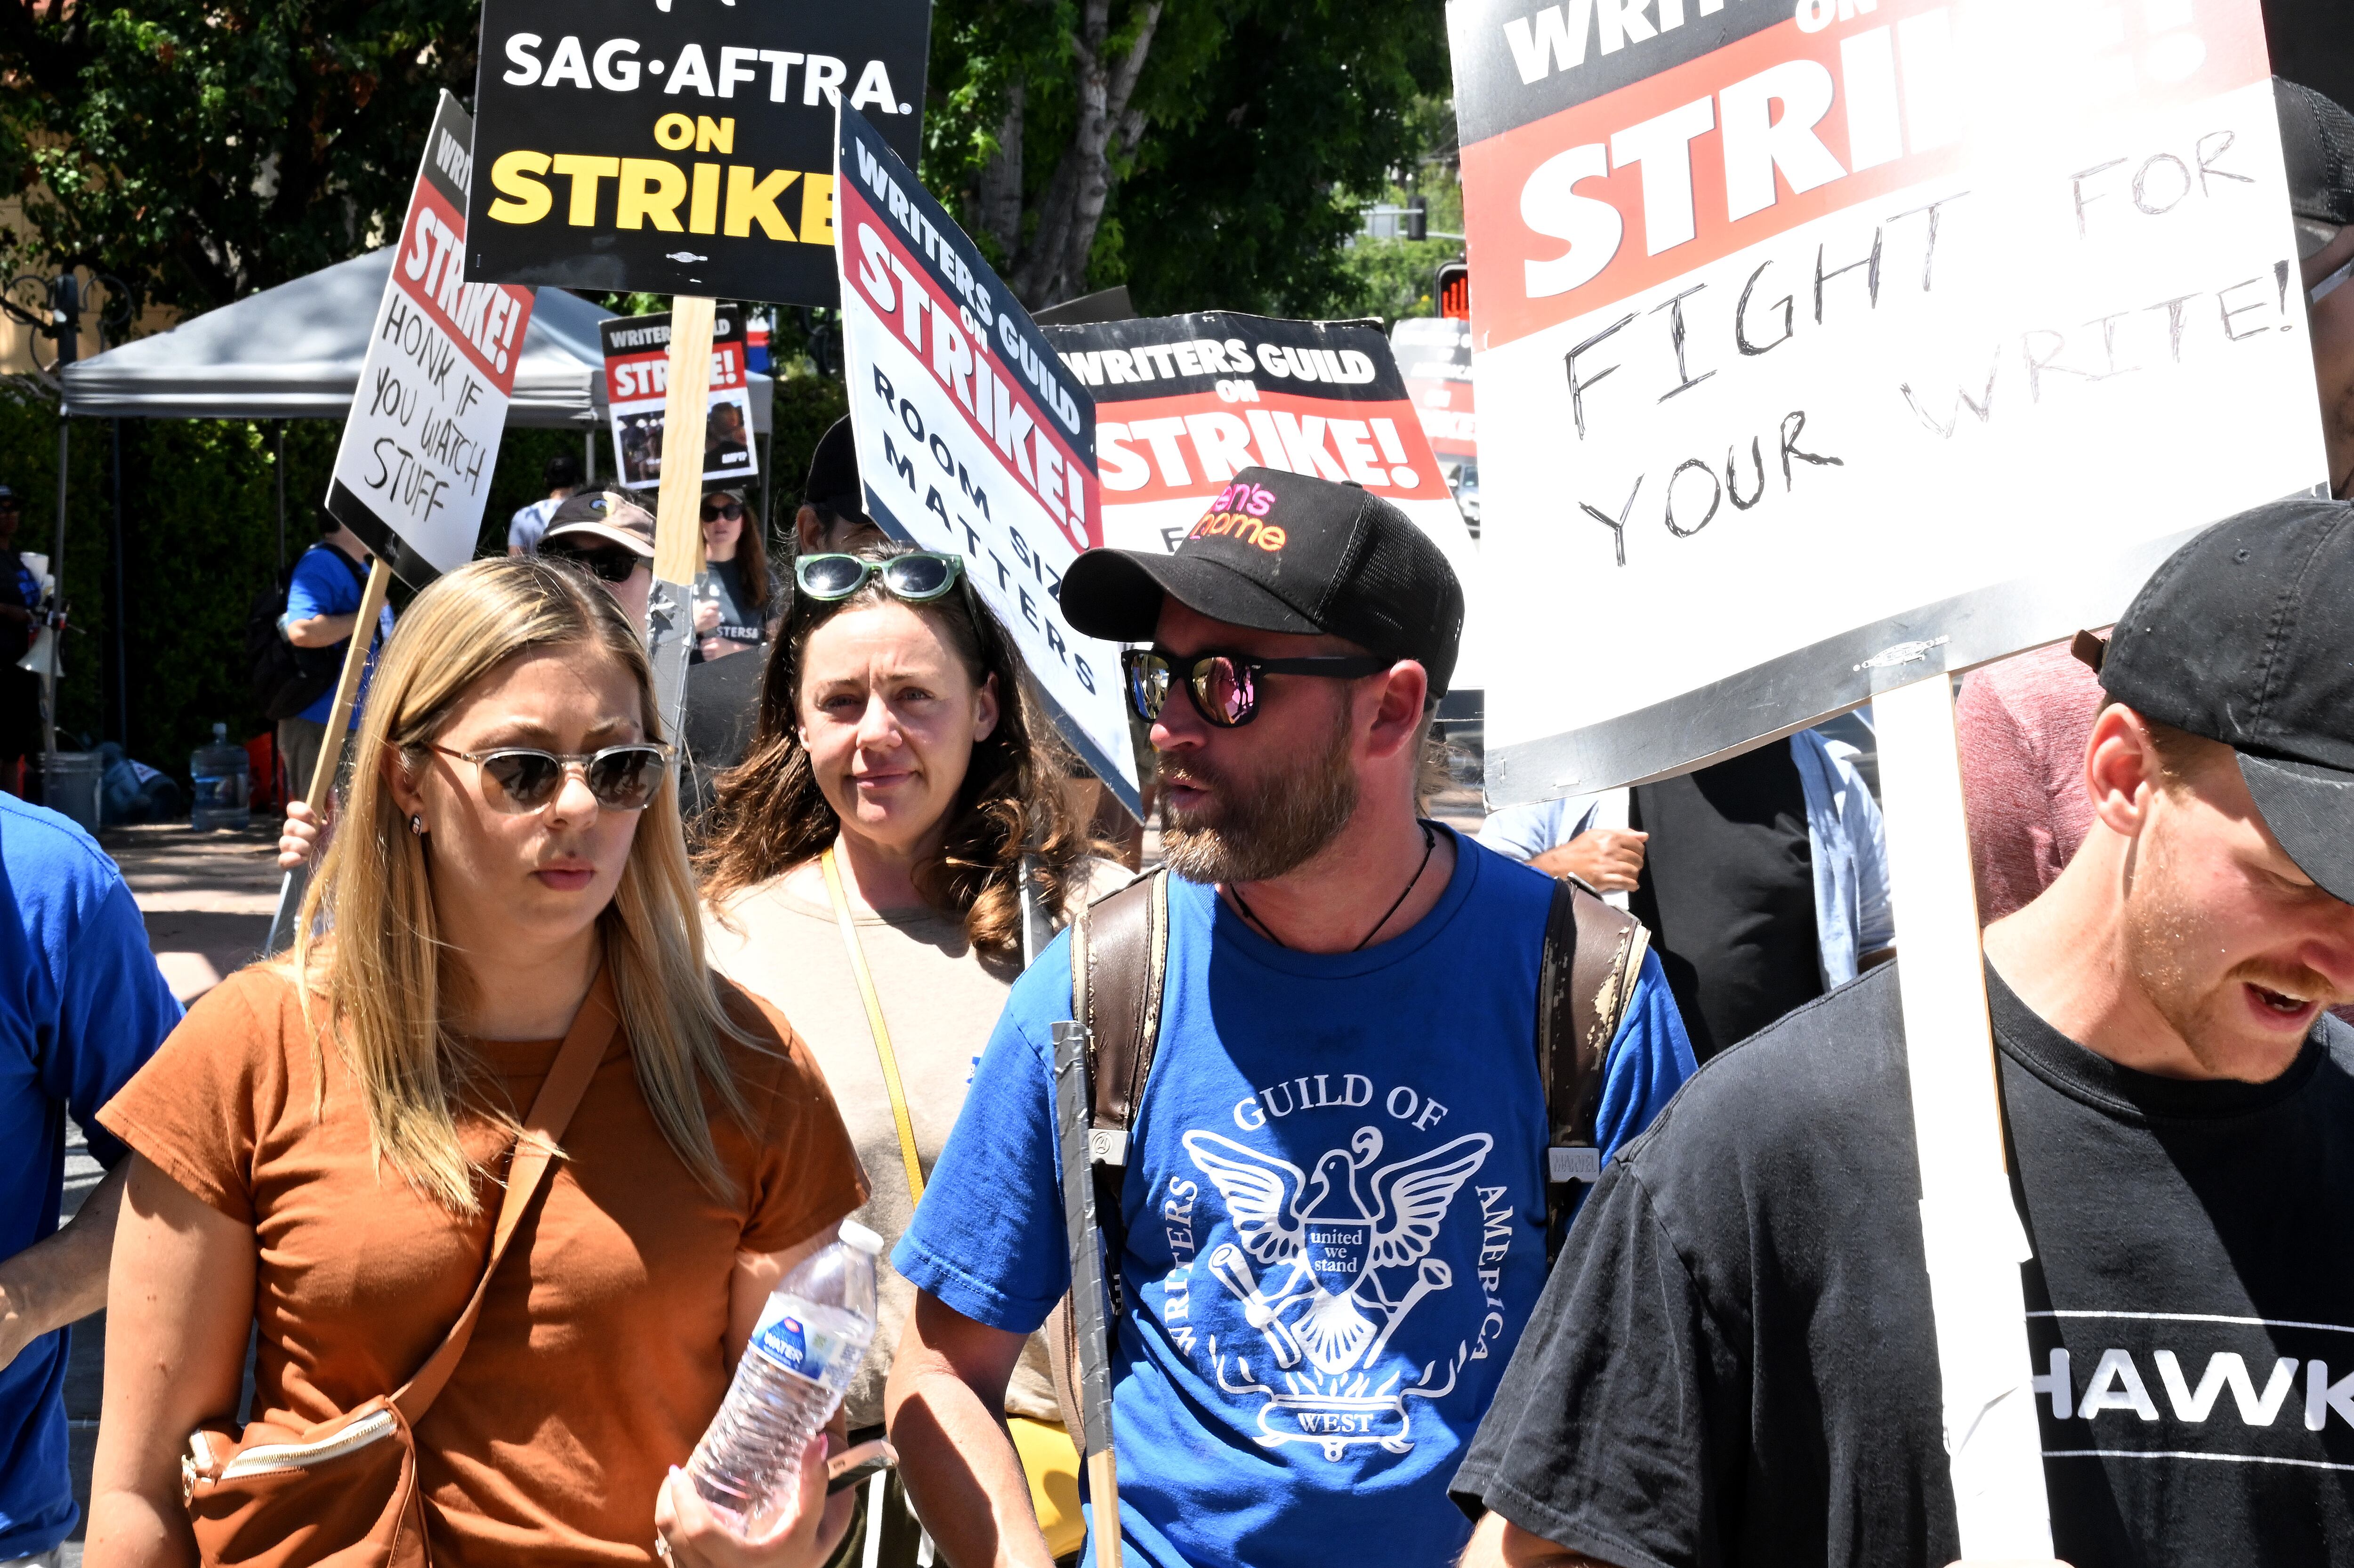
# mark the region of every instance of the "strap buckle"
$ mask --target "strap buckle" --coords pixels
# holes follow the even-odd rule
[[[1093,1164],[1124,1169],[1129,1133],[1122,1129],[1096,1128],[1089,1130],[1089,1158]]]
[[[1554,1185],[1574,1182],[1594,1183],[1599,1179],[1600,1155],[1598,1149],[1591,1146],[1555,1146],[1548,1150],[1548,1181]]]

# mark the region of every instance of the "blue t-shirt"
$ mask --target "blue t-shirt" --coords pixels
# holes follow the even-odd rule
[[[53,1234],[60,1213],[69,1107],[96,1158],[111,1168],[126,1150],[94,1121],[99,1109],[143,1065],[182,1015],[153,958],[139,911],[114,864],[67,818],[0,793],[0,1257],[11,1256]],[[37,1340],[0,1373],[0,1560],[38,1554],[63,1542],[78,1518],[69,1478],[68,1429],[63,1401],[69,1329]]]
[[[1301,954],[1260,938],[1205,885],[1171,880],[1169,965],[1161,1044],[1133,1124],[1123,1192],[1125,1307],[1113,1365],[1123,1531],[1132,1553],[1159,1568],[1213,1563],[1328,1567],[1338,1557],[1439,1568],[1457,1560],[1470,1528],[1446,1491],[1544,1282],[1546,1108],[1534,1055],[1535,999],[1551,881],[1458,835],[1457,867],[1437,906],[1405,935],[1355,955]],[[1017,982],[894,1264],[914,1284],[978,1322],[1026,1335],[1068,1287],[1053,1106],[1051,1023],[1072,1015],[1066,936]],[[1695,1067],[1691,1051],[1656,960],[1647,958],[1635,999],[1607,1056],[1597,1138],[1606,1156],[1646,1127]]]
[[[346,557],[334,546],[323,543],[312,546],[295,565],[281,627],[322,616],[355,614],[364,601],[363,576],[355,573]],[[332,716],[334,692],[333,683],[298,717],[324,726]],[[351,712],[350,727],[357,728],[379,647],[372,650]],[[389,638],[393,626],[393,614],[388,607],[379,613],[380,636]]]

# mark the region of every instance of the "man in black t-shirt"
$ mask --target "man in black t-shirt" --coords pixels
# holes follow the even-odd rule
[[[2354,1032],[2323,1013],[2354,989],[2354,505],[2303,499],[2269,504],[2205,532],[2158,570],[2118,626],[2102,673],[2107,698],[2084,762],[2095,820],[2084,847],[2040,898],[1986,931],[1987,972],[2015,1200],[2034,1256],[2025,1266],[2027,1328],[2056,1551],[2077,1568],[2344,1563],[2354,1553]],[[1958,1554],[1895,966],[1820,999],[1707,1065],[1589,1197],[1453,1490],[1482,1520],[1467,1563],[1938,1567]]]

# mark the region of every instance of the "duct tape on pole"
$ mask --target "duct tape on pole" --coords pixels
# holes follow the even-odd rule
[[[654,580],[649,598],[647,636],[656,705],[664,738],[675,744],[683,733],[685,675],[695,644],[695,583],[702,563],[700,505],[703,490],[702,438],[705,429],[715,302],[707,297],[674,296],[671,315],[667,388],[663,435],[670,461],[663,461],[657,501]]]
[[[1076,1386],[1073,1392],[1082,1424],[1081,1441],[1093,1509],[1096,1561],[1106,1568],[1120,1568],[1121,1546],[1109,1362],[1108,1299],[1089,1144],[1088,1028],[1080,1022],[1058,1022],[1054,1024],[1055,1102],[1066,1234],[1069,1247],[1071,1318],[1076,1349]]]
[[[1685,8],[1636,32],[1603,8],[1453,0],[1448,13],[1466,205],[1486,606],[1497,640],[1485,710],[1488,799],[1500,807],[1678,776],[1875,700],[1935,1341],[1962,1556],[2049,1558],[2052,1534],[2019,1266],[2027,1250],[2006,1167],[1947,683],[1954,673],[2115,620],[2147,574],[2187,537],[2222,517],[2327,481],[2273,91],[2257,0],[2135,12],[2131,43],[2055,19],[2032,36],[1946,0],[1883,0],[1874,8],[1793,0]]]

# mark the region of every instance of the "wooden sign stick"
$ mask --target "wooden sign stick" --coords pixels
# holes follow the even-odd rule
[[[685,671],[695,641],[694,584],[702,565],[701,503],[715,302],[706,297],[673,296],[663,437],[663,465],[657,502],[654,581],[649,603],[647,638],[663,739],[678,744],[682,734]]]
[[[351,714],[374,643],[391,575],[383,554],[377,554],[372,561],[332,704],[325,738],[304,799],[315,822],[323,823],[323,812],[343,759]],[[315,857],[284,874],[266,951],[273,955],[292,946],[297,918]]]
[[[1938,660],[1934,673],[1874,695],[1893,899],[1901,923],[1901,1001],[1922,1186],[1922,1223],[1943,1394],[1943,1417],[1963,1558],[2049,1560],[2053,1553],[2020,1265],[2031,1256],[2009,1185],[1964,803],[1950,677]]]

